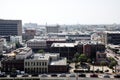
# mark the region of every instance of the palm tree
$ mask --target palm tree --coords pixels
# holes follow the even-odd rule
[[[104,67],[106,63],[105,61],[101,61],[101,63],[100,63],[102,67],[102,71],[104,72]]]

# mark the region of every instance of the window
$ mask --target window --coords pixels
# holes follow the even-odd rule
[[[25,66],[27,66],[27,62],[25,62]]]
[[[44,65],[45,65],[46,67],[47,63],[46,61]]]
[[[41,66],[41,62],[39,62],[39,66]]]
[[[36,65],[38,66],[38,61]]]
[[[44,66],[44,62],[42,62],[42,66]]]

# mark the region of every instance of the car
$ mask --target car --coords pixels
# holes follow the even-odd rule
[[[111,77],[107,74],[106,74],[102,77],[106,78],[110,78]]]
[[[76,75],[74,74],[70,74],[69,77],[76,77]]]
[[[47,74],[42,74],[41,77],[48,77]]]
[[[30,76],[26,73],[22,75],[22,77],[26,77]]]
[[[12,73],[11,72],[10,77],[17,77],[17,73]]]
[[[116,74],[115,73],[114,78],[120,78],[120,74]]]
[[[57,77],[57,74],[51,74],[51,77]]]
[[[33,77],[37,77],[39,75],[35,73],[36,74],[32,74]]]
[[[86,77],[86,75],[82,73],[77,76],[81,77]]]
[[[109,72],[109,70],[105,70],[105,72]]]
[[[91,74],[90,77],[98,77],[98,75],[94,73],[95,74]]]
[[[1,72],[0,77],[6,77],[8,76],[4,73],[2,73]]]
[[[66,77],[66,75],[67,74],[63,73],[58,77]]]

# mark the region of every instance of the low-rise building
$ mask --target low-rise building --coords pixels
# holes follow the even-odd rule
[[[46,47],[46,40],[38,39],[30,39],[32,40],[27,41],[27,47],[29,47],[33,49],[45,49]]]
[[[2,53],[3,49],[3,42],[4,42],[2,38],[0,40],[0,55]]]
[[[28,47],[22,47],[24,48],[20,48],[14,51],[14,53],[18,53],[16,55],[16,59],[25,59],[30,56],[32,55],[32,49]]]
[[[79,44],[77,42],[75,43],[53,43],[51,46],[51,52],[54,53],[60,53],[60,56],[63,57],[67,57],[67,59],[72,59],[74,55],[77,51],[77,47],[75,47]]]
[[[59,54],[57,52],[56,54],[50,53],[42,53],[40,54],[39,52],[38,54],[34,54],[34,55],[24,60],[24,68],[25,72],[30,73],[37,73],[37,74],[41,73],[56,72],[60,72],[58,71],[63,72],[67,72],[67,60],[65,59],[60,58]]]
[[[106,62],[107,62],[106,58],[107,60],[106,53],[104,52],[98,52],[100,51],[96,52],[96,63],[99,64],[103,61]]]
[[[1,61],[2,67],[2,71],[10,73],[11,72],[12,72],[13,67],[14,69],[23,71],[24,69],[24,59],[25,59],[31,55],[32,53],[32,49],[27,47],[22,47],[24,48],[20,48],[11,52],[11,53],[5,54],[3,55],[7,57],[4,57]]]
[[[10,41],[13,43],[19,43],[17,42],[22,43],[22,36],[10,36]]]

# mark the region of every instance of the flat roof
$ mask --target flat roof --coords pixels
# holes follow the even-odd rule
[[[49,60],[50,56],[55,56],[56,57],[60,54],[56,53],[52,54],[54,53],[37,53],[35,54],[31,57],[27,59],[40,60]]]
[[[120,34],[120,31],[105,31],[105,33],[118,34],[116,33]]]
[[[49,64],[52,65],[67,65],[67,59],[66,58],[62,58],[62,59],[55,61],[53,61]]]
[[[54,43],[50,46],[53,47],[74,47],[75,45],[75,43]]]
[[[30,40],[26,42],[46,42],[46,40],[42,39],[30,39]]]

